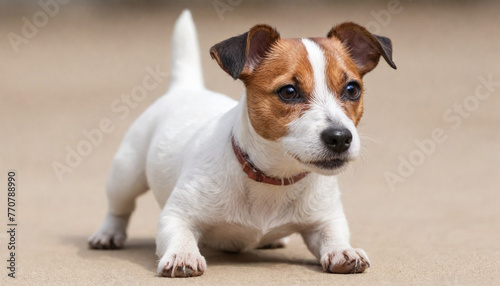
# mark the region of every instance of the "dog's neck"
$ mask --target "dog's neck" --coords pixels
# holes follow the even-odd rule
[[[257,134],[250,121],[248,114],[246,99],[245,93],[238,104],[238,111],[237,118],[233,125],[233,135],[236,142],[243,152],[247,154],[249,159],[255,167],[268,176],[278,178],[291,178],[300,174],[306,171],[297,161],[287,154],[279,141],[273,141],[267,140]]]

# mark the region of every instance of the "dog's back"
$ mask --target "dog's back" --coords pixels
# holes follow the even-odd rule
[[[174,186],[180,172],[183,150],[190,141],[197,141],[194,137],[207,122],[222,115],[235,106],[237,102],[223,95],[208,90],[204,87],[196,29],[190,12],[186,9],[176,21],[172,41],[172,52],[169,90],[142,114],[131,127],[127,133],[115,158],[115,162],[126,162],[130,165],[134,165],[134,173],[142,170],[139,181],[148,188],[155,189],[150,185],[163,185],[161,189],[165,190],[165,186]],[[154,193],[162,208],[164,203],[168,199],[169,191],[168,192]],[[155,172],[145,173],[147,169],[154,170],[156,165],[167,166],[162,173]],[[121,173],[110,176],[125,176]],[[131,163],[131,157],[136,159]]]
[[[116,200],[110,199],[110,212],[117,215],[130,213],[134,208],[134,201],[123,199],[125,193],[131,196],[138,196],[150,189],[152,184],[162,184],[165,191],[165,186],[174,186],[182,164],[178,161],[182,161],[183,150],[188,142],[193,141],[193,135],[197,134],[199,129],[210,120],[223,114],[236,105],[235,101],[223,95],[206,90],[204,86],[201,70],[200,56],[196,31],[190,12],[186,9],[176,22],[172,40],[172,53],[169,90],[143,113],[132,125],[126,134],[115,156],[112,168],[107,183],[107,193],[110,198],[119,198]],[[147,165],[158,165],[165,166],[162,173],[154,172],[146,175]],[[166,200],[170,192],[164,192],[156,197],[162,206]],[[121,247],[120,242],[115,239],[114,243]]]

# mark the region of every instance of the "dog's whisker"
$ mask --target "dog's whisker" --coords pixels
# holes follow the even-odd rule
[[[359,134],[360,138],[363,139],[369,140],[377,144],[380,144],[380,142],[370,137],[365,135]]]

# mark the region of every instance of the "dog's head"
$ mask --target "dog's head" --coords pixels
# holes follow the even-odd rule
[[[377,66],[381,55],[391,67],[396,68],[392,60],[392,49],[390,39],[372,34],[362,27],[353,23],[343,23],[331,29],[326,38],[281,39],[279,33],[274,29],[266,25],[255,25],[249,32],[226,40],[213,46],[210,51],[211,56],[217,61],[221,68],[235,79],[241,79],[246,87],[248,115],[252,126],[258,135],[268,140],[280,142],[288,155],[293,157],[308,170],[327,175],[336,174],[345,163],[356,158],[360,150],[360,140],[356,128],[363,112],[363,88],[362,77]]]

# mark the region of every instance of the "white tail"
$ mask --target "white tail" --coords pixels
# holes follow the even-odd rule
[[[184,10],[178,18],[175,24],[172,40],[171,77],[170,87],[204,88],[204,85],[200,58],[199,47],[196,29],[191,14],[189,10]]]

